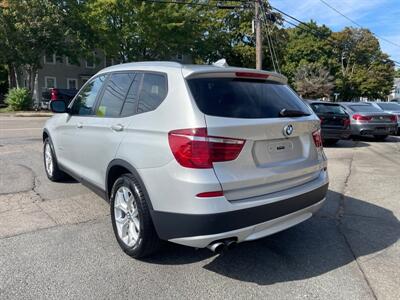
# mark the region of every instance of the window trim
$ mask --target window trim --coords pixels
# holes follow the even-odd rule
[[[71,80],[75,81],[76,85],[76,89],[78,90],[78,79],[76,78],[67,78],[67,89],[71,89],[70,86],[69,81]]]
[[[46,58],[46,53],[44,56],[44,63],[50,65],[55,65],[56,63],[56,55],[54,52],[52,55],[53,60],[52,62],[48,62]]]
[[[48,89],[52,87],[48,87],[47,84],[47,79],[54,79],[54,86],[53,88],[57,88],[57,78],[54,76],[44,76],[44,82],[45,88],[47,88]]]

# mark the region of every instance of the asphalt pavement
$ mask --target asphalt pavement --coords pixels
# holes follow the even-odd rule
[[[167,243],[155,257],[140,261],[125,255],[119,248],[112,232],[108,204],[77,182],[53,183],[48,180],[43,170],[41,129],[46,118],[0,117],[0,299],[86,298],[91,299],[159,298],[172,299],[232,298],[317,299],[400,299],[400,176],[400,137],[390,137],[385,143],[371,140],[345,141],[324,150],[329,159],[330,186],[326,204],[316,216],[293,228],[260,240],[241,244],[227,253],[216,255],[205,249],[199,250]]]

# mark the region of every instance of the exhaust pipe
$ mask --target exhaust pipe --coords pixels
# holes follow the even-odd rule
[[[213,243],[212,243],[208,246],[206,247],[209,249],[213,252],[219,254],[223,252],[225,250],[226,246],[223,242],[215,242]]]
[[[227,250],[233,249],[236,245],[237,243],[235,239],[227,239],[225,240],[219,241],[211,243],[207,248],[214,252],[219,254]]]
[[[230,250],[236,247],[237,243],[235,240],[228,240],[223,242],[225,243],[227,249]]]

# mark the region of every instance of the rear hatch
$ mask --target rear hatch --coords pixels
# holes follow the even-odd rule
[[[349,117],[341,106],[336,104],[322,103],[310,103],[311,106],[321,120],[321,127],[329,129],[346,129],[349,125]]]
[[[267,194],[292,188],[313,180],[319,176],[323,157],[322,149],[315,146],[313,135],[319,128],[319,121],[305,103],[284,83],[270,79],[268,75],[264,77],[247,73],[235,72],[221,75],[209,74],[191,78],[187,80],[192,95],[198,107],[204,114],[209,136],[222,137],[245,140],[245,144],[238,157],[234,160],[214,163],[213,167],[216,175],[220,182],[226,198],[232,201],[259,197]]]

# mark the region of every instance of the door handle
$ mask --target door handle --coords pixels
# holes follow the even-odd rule
[[[77,128],[83,128],[83,124],[82,123],[78,123],[77,126]]]
[[[111,128],[112,130],[117,131],[123,131],[124,128],[123,125],[119,124],[114,124],[116,125],[112,125]]]

